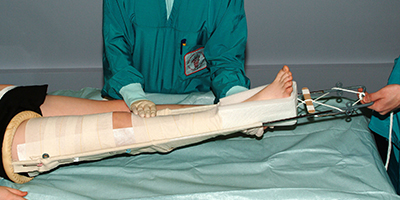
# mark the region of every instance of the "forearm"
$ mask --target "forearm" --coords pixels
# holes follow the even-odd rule
[[[247,25],[243,2],[242,0],[236,0],[234,1],[230,1],[224,11],[224,15],[217,18],[219,22],[218,25],[207,43],[205,50],[205,56],[207,59],[211,75],[211,86],[216,96],[217,100],[226,96],[228,91],[233,87],[238,86],[249,88],[250,82],[246,76],[244,67],[245,59],[245,52],[247,40]]]
[[[103,28],[104,50],[103,54],[104,86],[102,90],[102,95],[117,99],[122,99],[120,91],[123,87],[133,83],[137,83],[144,84],[143,76],[134,66],[132,60],[134,40],[133,28],[127,28],[132,26],[129,19],[130,13],[121,5],[129,2],[121,1],[104,1],[103,16]]]

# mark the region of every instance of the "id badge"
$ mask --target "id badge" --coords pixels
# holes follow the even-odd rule
[[[204,47],[203,47],[188,53],[184,56],[184,60],[185,66],[184,64],[185,70],[185,75],[188,76],[201,70],[206,68],[207,66],[207,62],[204,55]]]

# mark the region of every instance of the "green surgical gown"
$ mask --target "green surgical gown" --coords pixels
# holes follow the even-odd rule
[[[400,174],[400,132],[400,114],[399,110],[395,110],[393,118],[392,139],[393,145],[394,143],[393,152],[389,164],[388,173],[396,190],[399,195],[400,193],[400,180],[399,182]],[[377,114],[379,113],[374,112],[369,125],[369,128],[376,133],[388,139],[389,137],[390,123],[390,119],[389,114],[384,116]],[[389,78],[388,84],[400,84],[400,57],[395,60],[393,69]]]
[[[132,83],[140,83],[146,92],[177,94],[184,93],[213,91],[217,99],[224,97],[227,91],[234,86],[250,87],[250,81],[245,75],[244,67],[245,53],[247,38],[247,26],[243,0],[175,0],[168,20],[165,1],[155,0],[104,0],[103,32],[104,42],[103,67],[104,71],[104,86],[101,94],[117,99],[123,98],[119,92],[121,88]]]

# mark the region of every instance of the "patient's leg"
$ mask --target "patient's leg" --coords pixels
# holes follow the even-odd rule
[[[102,113],[118,111],[126,112],[130,112],[129,108],[126,105],[123,100],[114,100],[104,101],[94,100],[79,98],[72,97],[51,95],[47,95],[44,102],[40,108],[44,117],[54,116],[77,115],[85,115]]]
[[[113,112],[113,129],[132,127],[131,118],[131,114],[129,113],[129,109],[122,100],[102,101],[84,99],[64,96],[56,96],[48,95],[41,107],[42,112],[44,117],[52,116],[81,115],[93,114],[117,111],[124,111],[122,112]],[[274,81],[265,88],[253,96],[246,100],[246,102],[279,98],[288,97],[292,91],[292,75],[288,67],[284,66],[278,73]],[[26,123],[25,120],[17,130],[14,138],[13,147],[13,160],[18,160],[16,146],[25,142],[24,136]],[[181,108],[182,106],[178,105],[165,105],[174,108]],[[7,86],[10,85],[0,85],[0,90]],[[187,107],[191,106],[183,106]]]
[[[113,112],[113,129],[132,127],[131,118],[128,107],[126,105],[122,100],[102,101],[84,99],[64,96],[56,96],[48,95],[41,107],[42,112],[44,117],[52,116],[81,115],[93,114],[117,111],[124,111],[122,112]],[[246,100],[246,102],[279,98],[288,97],[292,91],[292,75],[288,67],[284,66],[278,73],[274,81],[265,88],[253,96]],[[17,130],[13,144],[13,160],[18,160],[16,150],[17,145],[25,142],[24,137],[26,122],[24,122]],[[191,107],[190,105],[163,105],[166,107],[176,108]],[[0,85],[0,90],[7,86],[10,85]]]
[[[77,115],[84,115],[101,113],[121,111],[126,112],[131,112],[123,100],[118,100],[102,101],[85,99],[72,97],[53,95],[47,95],[44,102],[40,107],[43,117],[54,116]],[[284,66],[278,73],[275,79],[272,83],[255,95],[246,100],[247,101],[265,100],[270,99],[281,98],[288,97],[293,90],[292,85],[292,81],[293,77],[288,67]],[[196,106],[194,105],[157,105],[157,110],[159,110],[167,108],[171,109],[186,108]],[[0,85],[0,91],[4,88],[12,85]]]
[[[57,116],[74,115],[83,115],[94,114],[119,111],[126,112],[131,112],[123,100],[117,100],[103,101],[86,99],[73,97],[54,95],[46,95],[44,101],[41,105],[40,108],[43,117]],[[12,85],[0,85],[0,95],[2,91],[5,88],[10,87],[16,87]]]
[[[13,142],[12,145],[12,159],[15,161],[20,160],[18,157],[18,153],[17,146],[25,143],[25,139],[26,127],[28,120],[27,120],[23,122],[22,122],[20,126],[18,127],[14,136]],[[112,129],[119,129],[132,127],[131,118],[131,113],[125,112],[116,112],[112,113]],[[68,119],[67,115],[65,118]],[[35,119],[38,120],[43,120],[41,119]],[[61,126],[60,124],[60,128],[62,128]]]
[[[85,115],[102,113],[111,112],[130,112],[130,110],[126,104],[123,100],[115,100],[103,101],[86,99],[73,97],[54,95],[47,95],[43,103],[40,107],[41,112],[43,117],[57,116],[76,115]],[[197,105],[157,105],[157,110],[161,110],[166,108],[173,109],[192,107]],[[5,88],[13,85],[0,85],[0,92]]]
[[[40,108],[44,117],[55,116],[78,115],[83,115],[96,114],[110,112],[130,112],[130,110],[126,104],[123,100],[112,100],[104,101],[94,100],[72,97],[53,95],[47,95],[45,100]],[[161,110],[167,108],[172,109],[176,109],[193,107],[197,105],[174,105],[157,105],[157,110]]]
[[[83,115],[122,111],[123,112],[131,112],[123,100],[118,100],[102,101],[71,97],[54,95],[47,95],[44,102],[40,107],[43,117],[55,116],[76,115]],[[270,99],[281,98],[288,97],[293,90],[292,85],[292,75],[288,67],[284,66],[278,73],[275,79],[272,83],[255,95],[246,100],[247,101],[265,100]],[[194,105],[157,105],[157,110],[159,110],[167,108],[171,109],[186,108],[196,106]],[[12,85],[0,85],[0,91],[4,88]]]
[[[257,122],[257,127],[262,120],[256,117],[239,114],[232,119],[238,121],[237,117],[248,118],[253,121],[239,120],[242,124],[236,122],[232,124],[231,111],[230,107],[220,108],[215,105],[193,113],[152,118],[147,119],[138,117],[127,112],[121,112],[107,113],[88,116],[73,116],[42,118],[29,119],[32,125],[27,128],[28,122],[24,121],[16,130],[12,144],[12,158],[15,162],[22,159],[18,156],[23,151],[30,153],[24,159],[29,160],[33,157],[34,165],[23,163],[14,166],[19,166],[19,172],[24,172],[26,166],[30,166],[39,171],[46,171],[62,164],[73,162],[78,158],[78,160],[96,160],[112,155],[107,152],[123,153],[128,151],[127,149],[133,150],[133,154],[158,151],[165,152],[170,151],[174,148],[194,143],[223,134],[227,134],[254,127],[253,122]],[[271,86],[253,96],[257,97],[247,101],[268,99],[272,92],[277,92],[281,88],[280,96],[289,96],[288,92],[294,89],[286,84],[292,83],[289,71],[283,68]],[[46,151],[41,149],[44,144],[54,151],[70,151],[73,153],[49,153],[50,159],[45,157]],[[121,138],[116,138],[115,130],[129,128],[127,135],[122,134]],[[259,112],[264,103],[259,101],[251,112]],[[249,106],[251,102],[247,102],[245,106]],[[59,142],[60,136],[64,142]],[[33,151],[26,151],[31,147]],[[237,106],[232,109],[241,109]],[[84,100],[74,99],[78,102]],[[45,104],[47,106],[56,104]],[[70,140],[64,138],[70,138],[74,138]],[[77,131],[79,135],[75,136]]]
[[[78,161],[91,160],[98,160],[115,154],[128,153],[137,154],[143,152],[164,152],[171,151],[173,147],[177,147],[195,143],[219,135],[219,133],[209,134],[221,130],[220,121],[216,107],[200,112],[176,116],[166,116],[148,119],[139,117],[130,113],[122,112],[96,114],[92,115],[72,116],[63,116],[34,118],[23,121],[16,129],[11,146],[11,156],[14,172],[32,172],[37,171],[42,172],[50,170],[60,165]],[[11,132],[7,131],[6,138],[9,138]]]

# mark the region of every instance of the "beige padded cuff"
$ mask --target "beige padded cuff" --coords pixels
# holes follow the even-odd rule
[[[38,113],[30,111],[23,111],[18,114],[12,118],[6,129],[6,131],[4,137],[2,151],[2,156],[3,166],[6,173],[10,180],[20,184],[28,182],[33,179],[32,177],[28,177],[20,175],[16,173],[14,173],[14,168],[12,164],[12,145],[14,136],[17,129],[21,123],[28,119],[42,117]]]

